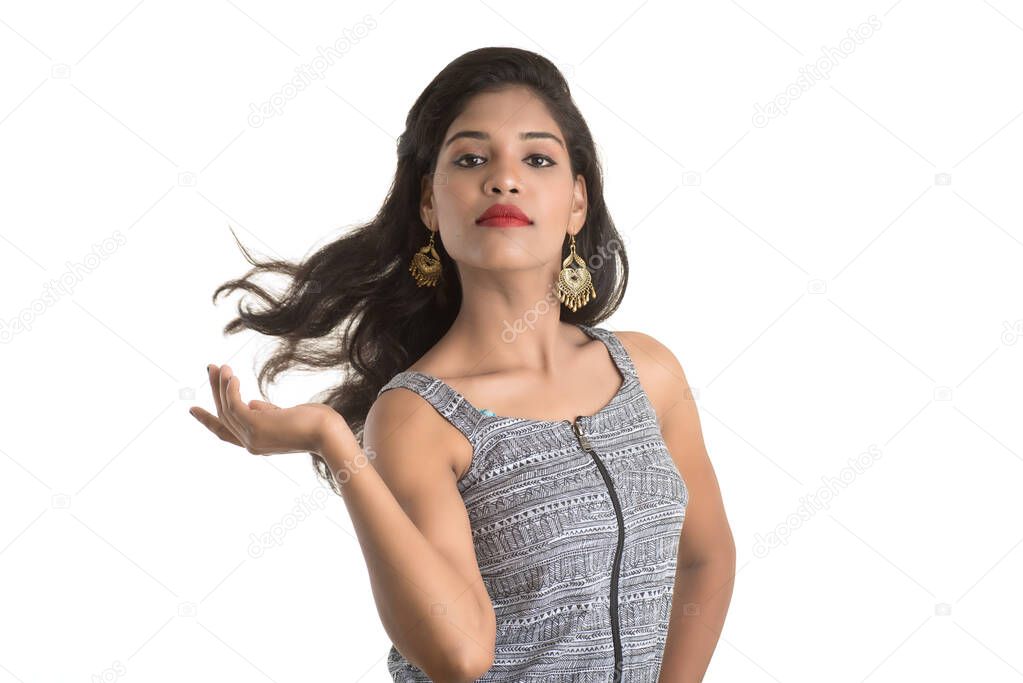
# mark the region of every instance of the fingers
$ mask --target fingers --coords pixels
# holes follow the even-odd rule
[[[216,405],[220,423],[226,428],[232,431],[237,439],[239,435],[239,427],[236,422],[227,403],[226,398],[225,385],[231,374],[229,366],[225,365],[221,366],[211,366],[211,388]]]
[[[246,403],[243,402],[240,395],[240,380],[232,374],[229,374],[227,380],[223,383],[224,391],[223,399],[226,413],[231,421],[233,426],[243,429],[248,433],[250,425],[247,413],[249,409]]]
[[[189,412],[202,424],[222,440],[238,446],[243,446],[231,430],[228,429],[214,416],[200,407],[193,407]]]
[[[219,387],[219,382],[220,368],[215,365],[208,366],[209,374],[209,380],[214,400],[218,415],[223,415],[223,410],[221,405],[221,401]]]
[[[220,404],[222,411],[222,418],[227,422],[230,427],[234,427],[230,414],[230,410],[227,401],[225,386],[232,375],[229,366],[225,365],[220,367],[220,369],[217,386]]]
[[[224,423],[237,434],[238,430],[238,425],[230,406],[227,401],[227,384],[235,374],[231,372],[230,366],[225,365],[221,365],[217,381],[217,387],[215,391],[219,394],[220,420]]]

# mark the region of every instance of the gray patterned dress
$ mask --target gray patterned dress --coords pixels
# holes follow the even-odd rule
[[[470,467],[457,484],[469,516],[477,563],[496,612],[497,632],[493,667],[477,681],[565,683],[657,683],[667,633],[676,569],[678,543],[688,501],[688,490],[666,446],[651,402],[640,384],[633,362],[618,337],[611,330],[579,324],[578,328],[605,344],[623,379],[620,389],[607,405],[593,415],[557,421],[504,417],[474,407],[464,396],[438,378],[411,369],[396,374],[379,392],[401,387],[416,392],[465,435],[474,450]],[[419,682],[431,680],[392,646],[386,663],[394,681]]]

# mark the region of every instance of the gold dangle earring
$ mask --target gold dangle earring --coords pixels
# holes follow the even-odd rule
[[[442,267],[439,255],[434,246],[435,231],[430,229],[430,236],[428,244],[422,247],[412,257],[409,270],[419,287],[425,286],[430,287],[436,286],[440,279]]]
[[[584,262],[577,254],[574,235],[571,235],[570,254],[563,262],[557,283],[557,295],[560,301],[567,306],[574,312],[580,307],[588,303],[591,297],[596,297],[596,293],[592,283],[591,275]],[[574,261],[581,267],[575,268],[570,266]]]

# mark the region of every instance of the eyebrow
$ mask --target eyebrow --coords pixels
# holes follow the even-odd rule
[[[483,140],[490,140],[490,135],[486,132],[474,130],[463,130],[452,135],[443,145],[442,149],[446,148],[454,141],[461,138],[469,138]],[[551,133],[543,131],[531,131],[519,133],[519,140],[546,139],[551,139],[558,143],[563,149],[565,146],[561,139]]]

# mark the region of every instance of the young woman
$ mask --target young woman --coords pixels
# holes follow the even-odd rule
[[[257,454],[310,452],[317,471],[344,500],[363,549],[380,618],[392,642],[387,664],[394,681],[684,682],[701,680],[715,648],[732,593],[735,548],[684,371],[670,350],[648,335],[598,327],[622,302],[628,277],[627,257],[603,199],[601,174],[592,138],[557,67],[537,54],[513,48],[484,48],[462,55],[437,75],[412,107],[399,143],[395,183],[378,215],[298,264],[259,261],[245,278],[224,283],[213,296],[241,288],[263,300],[262,310],[240,307],[226,334],[246,328],[281,338],[281,347],[259,373],[259,389],[291,365],[349,370],[349,378],[320,401],[283,409],[261,400],[243,401],[231,367],[209,366],[217,416],[195,407],[192,414],[219,437]],[[261,271],[289,275],[289,290],[278,298],[250,280]]]

